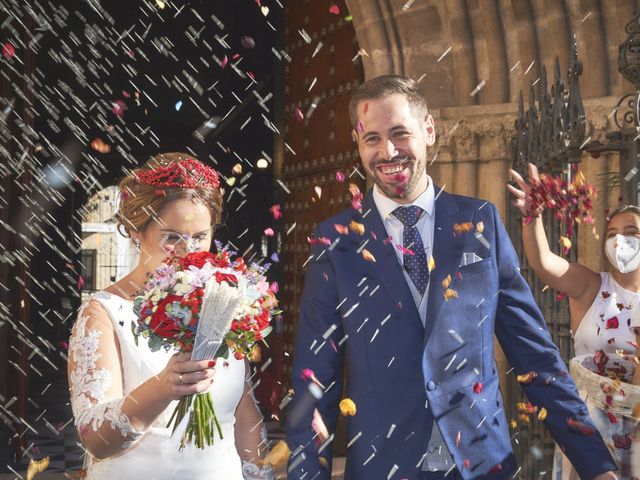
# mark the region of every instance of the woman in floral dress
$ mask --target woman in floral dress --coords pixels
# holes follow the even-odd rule
[[[640,207],[624,206],[611,213],[608,219],[604,241],[604,252],[611,266],[610,272],[595,272],[582,264],[570,262],[550,251],[542,221],[538,215],[529,223],[523,223],[522,234],[524,250],[529,264],[541,280],[550,287],[567,295],[569,302],[575,354],[570,363],[570,371],[597,427],[616,461],[620,480],[640,479],[640,429],[636,428],[640,396],[640,368],[636,368],[639,353],[638,342],[630,327],[640,311]],[[513,203],[525,216],[530,214],[529,185],[517,172],[510,171],[519,188],[507,185],[515,199]],[[580,480],[562,451],[563,446],[558,444],[554,464],[554,480]],[[538,180],[537,168],[529,164],[529,178],[534,181]]]

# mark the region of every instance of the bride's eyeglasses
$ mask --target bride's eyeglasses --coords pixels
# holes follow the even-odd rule
[[[193,235],[170,231],[164,233],[161,240],[160,245],[166,249],[176,249],[183,246],[187,253],[199,250],[202,243],[208,240],[211,234],[211,230],[208,230],[200,232]]]

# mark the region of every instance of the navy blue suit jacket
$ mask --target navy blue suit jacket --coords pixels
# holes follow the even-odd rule
[[[533,404],[548,411],[545,424],[572,461],[583,480],[616,467],[598,432],[586,436],[568,427],[568,419],[576,419],[595,429],[559,354],[527,284],[519,271],[519,261],[494,205],[477,199],[440,192],[436,187],[435,220],[433,255],[435,262],[430,281],[426,325],[422,323],[394,250],[398,238],[390,242],[370,191],[364,198],[362,213],[350,208],[318,225],[314,237],[327,237],[332,245],[314,244],[302,299],[294,361],[293,382],[296,395],[288,411],[287,440],[292,453],[289,465],[289,479],[329,479],[331,473],[319,465],[318,449],[331,466],[331,445],[316,446],[310,426],[314,403],[309,401],[308,382],[301,378],[302,369],[310,368],[327,389],[317,406],[331,433],[335,429],[342,390],[345,353],[348,365],[347,395],[355,402],[358,414],[348,419],[348,450],[345,478],[349,480],[385,479],[394,470],[393,478],[417,479],[435,420],[463,479],[510,479],[517,467],[512,449],[494,354],[494,333],[516,375],[536,371],[537,377],[523,389]],[[364,224],[366,233],[337,234],[334,224],[346,225],[353,221]],[[485,226],[480,239],[473,231],[455,235],[454,225],[468,222]],[[483,260],[459,267],[464,252],[473,252]],[[457,297],[444,298],[446,279]],[[370,251],[375,261],[363,257],[363,249]],[[476,384],[483,385],[480,394],[473,391]]]

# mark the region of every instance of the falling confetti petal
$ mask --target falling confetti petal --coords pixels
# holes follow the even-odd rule
[[[519,375],[517,375],[517,381],[521,384],[529,384],[537,377],[537,373],[534,371],[532,371],[525,374]]]
[[[111,151],[111,146],[102,140],[101,138],[97,137],[91,143],[91,148],[98,152],[103,154],[108,153]]]
[[[404,247],[403,245],[397,244],[396,247],[402,254],[403,256],[406,255],[414,256],[416,254],[415,253],[412,249]]]
[[[305,380],[310,380],[323,389],[325,388],[322,384],[317,378],[313,370],[307,368],[302,370],[301,375],[301,379],[307,381]]]
[[[354,220],[352,220],[349,225],[349,229],[354,232],[360,234],[358,235],[363,235],[365,232],[365,227],[363,224],[359,223]]]
[[[349,229],[347,226],[339,224],[334,224],[334,227],[337,232],[343,235],[344,235],[348,234],[349,230]]]
[[[183,104],[184,103],[180,100],[181,101],[176,102],[175,106],[175,110],[178,111],[180,110]]]
[[[243,48],[247,49],[251,49],[255,47],[255,41],[252,37],[248,36],[242,36],[240,40],[241,40],[241,44]]]
[[[432,272],[435,268],[435,260],[433,256],[430,256],[428,262],[428,268],[429,272]]]
[[[345,177],[346,178],[344,173],[340,171],[337,171],[335,175],[336,180],[338,183],[342,183],[345,181]]]
[[[329,238],[325,237],[321,237],[315,238],[307,237],[308,243],[311,245],[319,244],[320,245],[331,245],[331,241]]]
[[[123,100],[117,100],[112,103],[112,107],[111,111],[117,116],[121,118],[125,115],[124,114],[125,110],[127,110],[127,107]]]
[[[272,228],[268,228],[264,230],[264,235],[267,236],[271,237],[274,236],[274,232]]]
[[[302,122],[304,118],[304,115],[302,111],[299,107],[296,107],[295,111],[294,109],[294,115],[296,119],[298,122]]]
[[[279,204],[275,204],[269,208],[270,213],[272,214],[275,220],[277,220],[282,217],[281,207]]]
[[[39,460],[30,459],[26,475],[26,480],[31,480],[39,473],[44,472],[48,468],[50,461],[48,456],[44,458]]]
[[[375,257],[366,249],[363,249],[362,252],[362,257],[367,261],[373,262],[375,263],[376,261]]]
[[[13,45],[9,42],[8,42],[3,45],[2,52],[3,57],[7,60],[10,60],[15,54],[15,49]]]
[[[448,301],[454,298],[458,298],[458,292],[450,288],[447,288],[444,292],[444,294],[443,294],[446,301]]]
[[[340,411],[342,415],[347,416],[352,416],[356,415],[356,406],[354,402],[349,398],[344,398],[344,399],[340,401],[339,406]]]
[[[340,10],[338,6],[336,4],[332,4],[329,9],[329,12],[335,15],[339,15],[340,14]]]
[[[321,199],[322,193],[322,188],[319,186],[315,186],[314,189],[316,196],[317,194],[318,199]]]
[[[453,224],[454,233],[458,236],[464,233],[473,231],[474,227],[472,222],[467,222],[463,223]]]

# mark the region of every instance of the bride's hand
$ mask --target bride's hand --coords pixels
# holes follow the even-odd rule
[[[512,178],[516,183],[518,185],[519,189],[507,183],[507,188],[515,198],[511,203],[520,210],[523,215],[530,215],[530,195],[529,197],[530,188],[529,184],[525,181],[521,175],[510,168],[510,173]],[[539,176],[537,168],[534,164],[528,162],[528,175],[530,180],[537,181],[539,180]]]
[[[178,400],[185,396],[195,394],[201,393],[208,389],[213,382],[213,378],[215,371],[215,360],[192,361],[190,351],[173,355],[164,369],[158,376],[165,398],[172,400]]]

